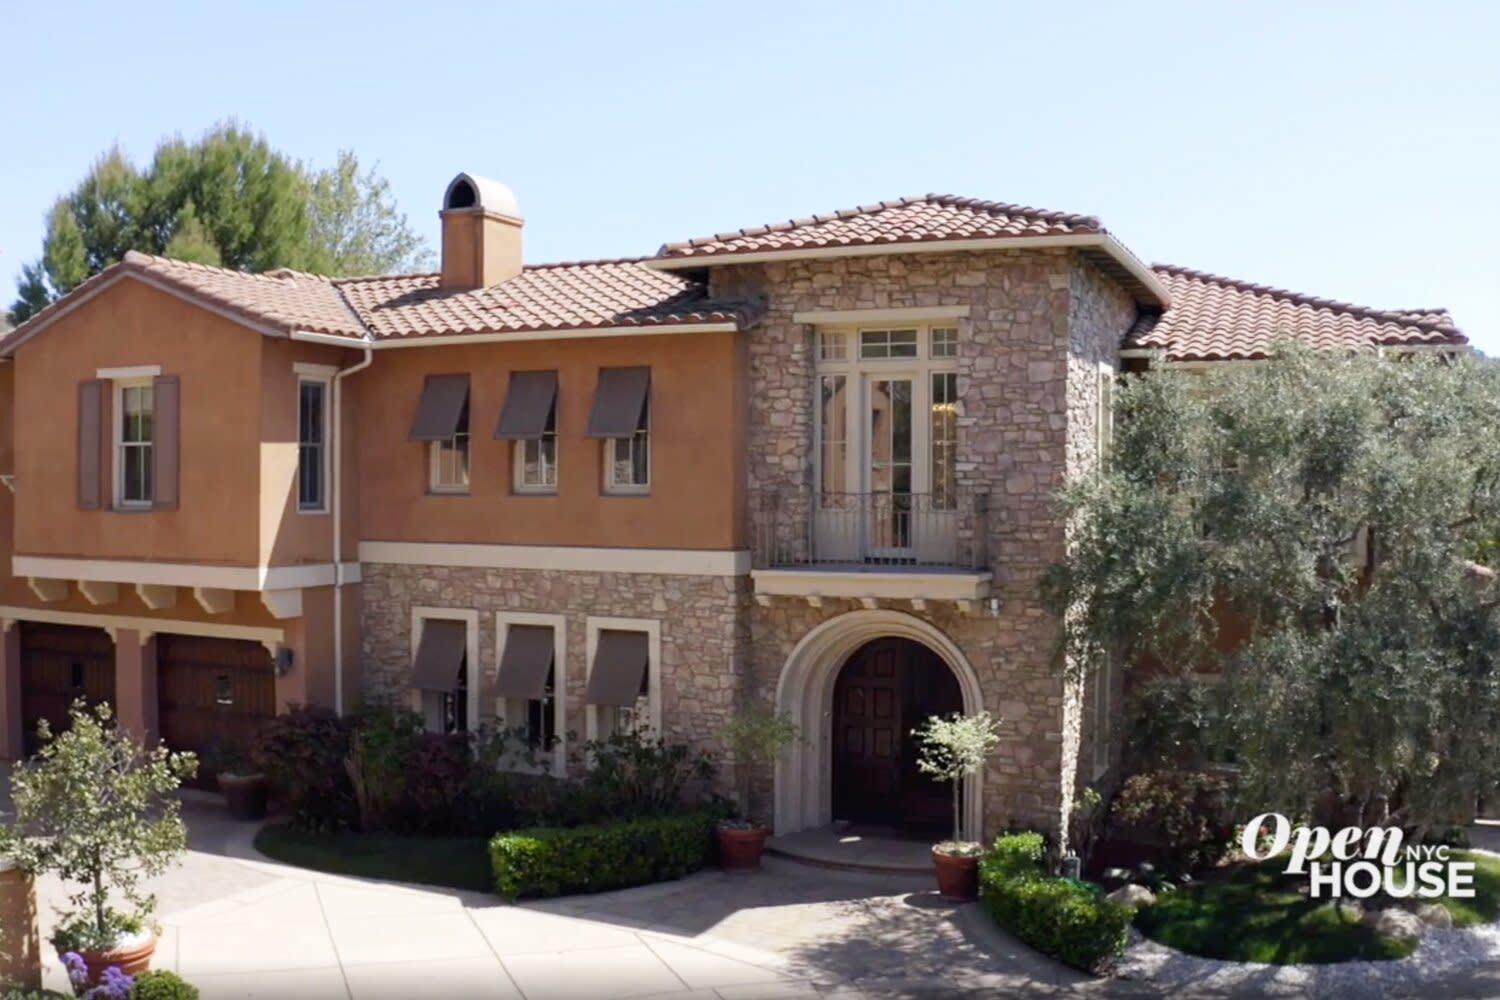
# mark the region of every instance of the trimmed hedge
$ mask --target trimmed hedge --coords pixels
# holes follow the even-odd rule
[[[999,837],[980,865],[981,897],[994,920],[1028,945],[1082,971],[1095,971],[1108,960],[1123,953],[1135,909],[1104,901],[1093,890],[1073,882],[1046,875],[1042,867],[1044,844],[1041,834],[1025,833]]]
[[[714,846],[714,830],[721,814],[717,811],[700,812],[565,828],[542,827],[496,834],[489,847],[497,894],[507,899],[599,892],[680,878],[704,866]]]

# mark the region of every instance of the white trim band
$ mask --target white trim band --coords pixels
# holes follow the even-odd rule
[[[144,634],[163,633],[281,643],[284,639],[284,630],[279,628],[249,626],[159,618],[138,617],[43,609],[28,607],[0,606],[0,620],[105,628],[138,630]]]
[[[990,594],[993,575],[989,572],[974,573],[847,571],[808,568],[755,570],[751,574],[755,595],[807,597],[915,599],[938,601],[969,601],[987,598]]]
[[[161,375],[162,369],[160,365],[140,365],[137,366],[102,368],[96,370],[96,378],[116,380],[153,378]]]
[[[419,565],[500,569],[630,573],[687,576],[742,576],[750,571],[750,553],[744,550],[691,550],[408,542],[384,541],[363,541],[358,545],[361,564]]]
[[[17,577],[209,588],[250,591],[281,590],[334,585],[335,580],[334,565],[330,563],[289,566],[251,567],[217,566],[165,562],[81,559],[15,555],[12,559],[12,574]],[[358,583],[362,579],[359,563],[344,563],[341,578],[343,583]]]

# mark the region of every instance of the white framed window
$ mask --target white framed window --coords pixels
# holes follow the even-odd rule
[[[847,334],[843,331],[822,331],[818,333],[819,353],[818,358],[823,361],[842,361],[847,360]]]
[[[432,493],[455,494],[465,494],[469,492],[470,474],[470,448],[469,405],[466,399],[459,416],[455,432],[450,438],[429,442],[429,489]]]
[[[917,358],[919,354],[918,342],[919,330],[911,328],[901,329],[859,330],[860,358],[865,360],[907,358]]]
[[[425,728],[430,732],[448,733],[473,731],[481,721],[481,686],[482,676],[479,643],[479,611],[470,609],[415,606],[411,610],[411,655],[413,664],[417,661],[426,623],[437,621],[460,623],[464,629],[465,641],[461,660],[454,672],[451,686],[424,690],[411,690],[412,708],[422,716]]]
[[[153,423],[154,409],[153,386],[150,378],[115,381],[114,398],[115,458],[115,485],[116,507],[128,509],[142,509],[151,507],[153,498]]]
[[[650,424],[651,398],[648,392],[635,432],[630,438],[610,438],[604,442],[605,467],[604,472],[606,492],[617,494],[643,494],[650,491]]]
[[[541,436],[534,438],[527,438],[515,441],[513,449],[514,470],[513,487],[516,493],[543,494],[554,494],[557,490],[557,467],[558,443],[556,429],[556,403],[554,399]]]
[[[507,642],[512,626],[530,626],[551,629],[553,642],[552,659],[542,699],[531,699],[496,697],[496,714],[508,730],[524,730],[524,738],[540,759],[548,759],[550,772],[557,777],[565,777],[567,754],[566,697],[566,615],[523,612],[497,612],[495,616],[496,653],[495,660],[497,672],[504,662]]]
[[[931,327],[929,337],[929,358],[934,359],[954,358],[957,354],[958,332],[957,327]]]
[[[957,502],[957,438],[959,409],[957,363],[958,327],[951,322],[904,328],[848,328],[841,333],[854,336],[859,344],[858,357],[831,358],[821,351],[817,365],[816,448],[815,475],[823,499],[843,494],[931,495],[933,511],[954,510]],[[839,330],[819,330],[819,339],[839,334]]]
[[[325,377],[302,375],[299,379],[298,406],[298,511],[304,513],[326,513],[328,509],[329,454],[328,442],[331,419],[328,407],[330,381]]]
[[[601,636],[606,632],[645,633],[648,653],[647,666],[642,691],[632,706],[587,704],[585,724],[587,740],[603,740],[617,732],[632,730],[658,734],[662,733],[661,700],[661,624],[659,620],[589,616],[586,620],[586,661],[590,681],[598,658]]]

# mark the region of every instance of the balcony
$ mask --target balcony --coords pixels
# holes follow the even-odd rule
[[[809,490],[762,495],[753,513],[752,576],[757,597],[800,596],[815,604],[823,597],[860,599],[870,604],[881,598],[908,600],[918,607],[927,600],[976,602],[989,596],[992,575],[990,571],[988,494],[957,490],[941,494],[888,493],[818,493]]]

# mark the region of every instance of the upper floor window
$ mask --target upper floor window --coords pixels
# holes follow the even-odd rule
[[[429,491],[435,493],[467,493],[469,489],[469,375],[428,375],[426,379],[411,430],[409,440],[427,442]]]
[[[588,429],[588,436],[603,439],[602,451],[604,488],[606,493],[646,493],[650,488],[650,369],[645,367],[601,369]]]
[[[327,446],[329,418],[327,408],[328,384],[326,380],[305,377],[299,380],[298,426],[298,510],[305,512],[324,512],[327,508],[328,452]]]
[[[116,400],[116,455],[118,504],[122,507],[150,507],[153,499],[153,418],[154,414],[153,387],[150,380],[117,383]]]
[[[557,429],[556,416],[557,380],[555,371],[512,372],[506,399],[495,438],[513,440],[514,490],[520,493],[555,493],[557,486]]]
[[[899,330],[864,330],[860,332],[860,359],[913,358],[918,357],[918,331],[914,329],[901,329]]]
[[[956,358],[958,333],[957,329],[953,327],[933,327],[930,332],[930,338],[929,357],[934,359]]]

